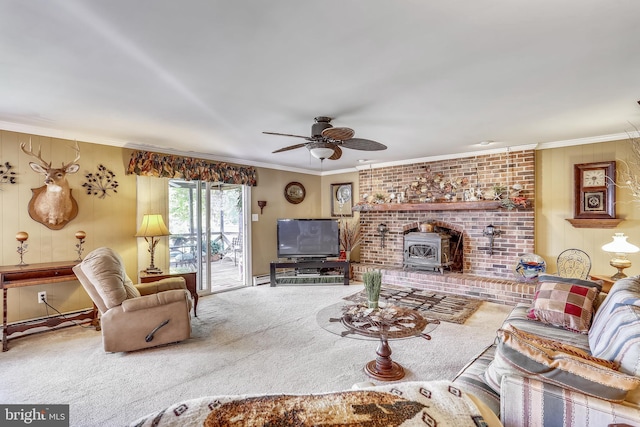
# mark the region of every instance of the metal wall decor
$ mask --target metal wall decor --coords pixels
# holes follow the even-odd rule
[[[86,182],[81,186],[85,188],[86,194],[91,195],[96,195],[100,198],[104,198],[109,195],[108,191],[112,191],[113,193],[117,193],[118,181],[115,180],[115,174],[103,165],[99,164],[97,173],[89,173],[85,175]]]
[[[0,165],[0,184],[8,183],[11,184],[16,184],[16,179],[15,174],[16,173],[11,170],[13,167],[9,162],[5,162],[4,165]]]

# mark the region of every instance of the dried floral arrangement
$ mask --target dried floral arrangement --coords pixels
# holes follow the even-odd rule
[[[440,172],[432,172],[429,165],[425,169],[425,173],[418,176],[411,183],[407,189],[407,193],[422,202],[427,202],[443,200],[447,201],[455,197],[456,193],[468,185],[469,181],[467,177],[448,179]]]
[[[9,162],[5,162],[4,165],[0,165],[0,184],[8,183],[11,184],[15,184],[16,182],[15,172],[11,170],[13,167]]]
[[[115,175],[112,171],[107,169],[103,164],[99,164],[97,173],[89,173],[85,175],[87,181],[82,185],[88,195],[96,195],[100,198],[105,198],[109,191],[113,191],[113,193],[117,193],[118,182],[114,179]]]
[[[348,220],[346,219],[341,219],[339,227],[340,227],[340,244],[343,250],[347,251],[351,251],[361,243],[362,239],[360,228],[359,220],[355,219]]]

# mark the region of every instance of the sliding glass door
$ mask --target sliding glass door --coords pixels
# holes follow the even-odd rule
[[[171,233],[170,240],[170,266],[173,271],[198,271],[198,289],[204,293],[228,290],[248,285],[247,256],[247,247],[248,225],[246,208],[249,188],[241,185],[215,184],[198,181],[169,180],[169,228]]]

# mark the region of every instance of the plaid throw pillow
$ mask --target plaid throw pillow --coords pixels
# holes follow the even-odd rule
[[[598,284],[592,282],[571,280],[562,280],[562,278],[547,275],[542,277],[537,289],[532,306],[528,313],[528,318],[584,334],[588,333],[594,310],[594,303],[599,292]],[[584,286],[590,283],[594,286]]]

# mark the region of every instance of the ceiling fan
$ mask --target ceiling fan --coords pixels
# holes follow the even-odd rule
[[[321,160],[327,159],[332,160],[336,160],[340,158],[342,154],[342,148],[346,148],[365,151],[376,151],[388,149],[385,145],[375,141],[361,138],[353,138],[355,132],[353,129],[345,127],[333,127],[330,123],[332,118],[324,116],[315,117],[315,122],[312,126],[311,131],[311,136],[305,136],[272,132],[263,132],[264,134],[293,137],[305,139],[307,142],[284,147],[273,152],[277,153],[294,149],[305,147],[309,150],[312,156]]]

